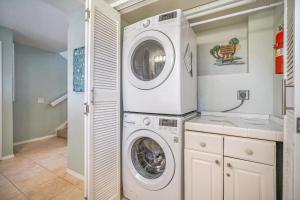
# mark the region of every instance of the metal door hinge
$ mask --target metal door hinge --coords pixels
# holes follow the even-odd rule
[[[297,133],[299,133],[300,135],[300,118],[297,118],[296,123],[296,129]]]
[[[84,110],[85,108],[84,112],[84,115],[88,115],[89,113],[89,107],[88,103],[84,103],[84,108],[85,106]]]
[[[95,90],[93,87],[91,90],[91,101],[92,105],[94,105],[95,91]]]
[[[91,10],[87,9],[85,11],[85,21],[88,22],[90,18],[90,11]]]

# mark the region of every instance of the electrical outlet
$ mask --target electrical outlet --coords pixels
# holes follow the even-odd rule
[[[40,104],[43,104],[45,101],[44,97],[38,97],[37,101],[39,105]]]
[[[248,90],[238,90],[237,95],[237,99],[240,100],[249,100],[250,96],[250,91]]]

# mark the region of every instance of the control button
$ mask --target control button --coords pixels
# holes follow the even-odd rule
[[[143,125],[149,126],[151,124],[151,120],[148,118],[144,118],[143,123],[145,124]]]
[[[150,20],[148,19],[149,20],[145,20],[143,23],[143,27],[146,28],[150,25]]]

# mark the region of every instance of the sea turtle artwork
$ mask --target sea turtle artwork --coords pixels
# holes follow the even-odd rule
[[[239,43],[239,39],[237,38],[233,38],[229,40],[229,44],[223,45],[215,45],[211,50],[210,48],[210,53],[216,60],[216,62],[214,64],[218,66],[228,65],[232,65],[245,64],[241,57],[235,56],[235,55],[237,52],[241,47],[241,45]]]

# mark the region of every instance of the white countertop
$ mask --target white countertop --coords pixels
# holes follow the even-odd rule
[[[190,120],[185,123],[185,129],[188,130],[198,131],[218,134],[235,136],[242,137],[275,141],[283,141],[283,130],[282,121],[280,124],[280,120],[273,120],[273,118],[267,117],[264,115],[261,116],[257,115],[251,117],[251,115],[231,115],[211,113],[205,113],[200,116],[198,116]]]

